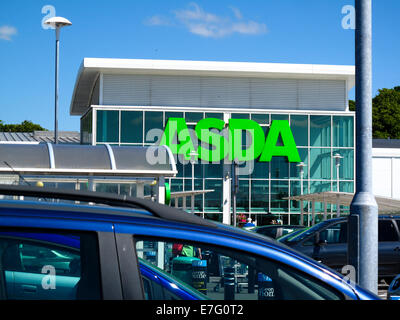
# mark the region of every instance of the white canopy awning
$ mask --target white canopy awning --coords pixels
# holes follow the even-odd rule
[[[294,196],[283,198],[290,200],[302,201],[319,202],[333,204],[335,205],[339,203],[344,206],[350,206],[354,195],[353,193],[340,192],[326,191],[328,192],[323,192],[308,194]],[[400,199],[396,199],[385,197],[379,196],[375,196],[376,201],[378,205],[378,209],[380,213],[391,213],[400,212]]]

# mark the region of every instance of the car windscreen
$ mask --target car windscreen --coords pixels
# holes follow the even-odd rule
[[[297,243],[301,241],[311,235],[321,230],[331,223],[331,221],[324,221],[314,225],[314,226],[299,233],[293,237],[291,237],[285,241],[285,243],[292,244]]]

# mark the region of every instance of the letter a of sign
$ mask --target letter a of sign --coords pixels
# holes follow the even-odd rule
[[[167,123],[163,134],[160,141],[160,145],[164,145],[168,146],[173,154],[183,154],[186,160],[190,160],[190,152],[195,150],[194,148],[189,131],[186,124],[185,119],[181,118],[169,118]]]
[[[302,162],[298,152],[294,138],[287,120],[273,120],[266,141],[263,151],[258,161],[270,162],[273,156],[286,156],[289,162]],[[277,145],[279,137],[280,135],[282,142],[282,146]]]

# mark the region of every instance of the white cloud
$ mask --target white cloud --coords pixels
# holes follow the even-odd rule
[[[204,37],[221,38],[235,33],[249,35],[255,35],[267,33],[267,28],[265,24],[249,20],[244,20],[241,11],[235,7],[230,7],[234,16],[221,16],[204,11],[197,3],[191,2],[187,8],[173,11],[174,16],[172,19],[176,21],[178,25],[182,25],[192,33]],[[165,18],[161,19],[161,16],[154,16],[148,20],[148,25],[168,25]]]
[[[171,22],[165,17],[160,15],[156,15],[151,17],[145,21],[145,24],[151,26],[163,26],[161,25],[167,26],[171,25]]]
[[[17,33],[17,29],[14,27],[6,25],[2,26],[0,26],[0,39],[3,40],[11,41],[12,36],[16,35]]]

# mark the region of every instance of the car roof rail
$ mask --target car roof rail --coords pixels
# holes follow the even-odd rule
[[[0,195],[25,196],[30,197],[58,199],[66,200],[90,202],[127,208],[133,208],[146,210],[156,217],[167,220],[186,223],[190,223],[203,226],[216,227],[216,225],[210,221],[176,208],[164,205],[149,200],[123,195],[101,192],[74,190],[69,190],[34,186],[12,185],[8,185],[0,184]]]

